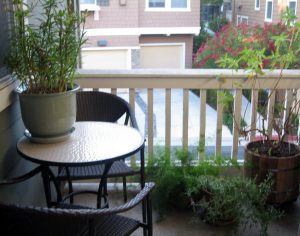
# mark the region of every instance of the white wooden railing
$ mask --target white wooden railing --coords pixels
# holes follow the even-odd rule
[[[129,88],[129,101],[134,111],[135,109],[135,91],[142,88],[147,89],[147,111],[148,117],[147,121],[148,131],[147,137],[148,145],[148,153],[153,154],[153,140],[154,136],[153,131],[153,89],[159,88],[165,90],[165,145],[168,149],[171,144],[171,89],[183,89],[182,134],[182,146],[185,147],[189,146],[188,139],[189,135],[188,130],[189,125],[188,121],[189,115],[189,89],[198,89],[200,92],[199,106],[200,114],[199,123],[200,127],[199,136],[199,142],[205,145],[206,135],[205,131],[206,125],[206,93],[208,89],[229,90],[234,93],[234,102],[235,122],[234,122],[231,154],[232,158],[237,158],[239,139],[239,125],[242,117],[241,113],[242,105],[242,89],[252,89],[252,96],[251,107],[247,108],[251,110],[251,126],[254,130],[256,126],[257,117],[258,89],[266,89],[270,92],[273,89],[279,75],[279,71],[267,71],[253,83],[253,80],[247,78],[247,73],[243,71],[238,71],[215,69],[205,69],[167,70],[158,70],[141,69],[137,70],[78,70],[78,74],[76,80],[82,88],[91,88],[95,89],[102,88],[110,88],[112,93],[116,94],[118,89]],[[288,107],[292,105],[292,94],[294,90],[300,88],[300,70],[288,70],[283,72],[283,79],[278,82],[277,89],[282,89],[286,91],[286,98],[285,106]],[[221,153],[222,147],[223,104],[218,102],[217,109],[216,134],[215,143],[215,154]],[[270,135],[272,131],[272,111],[275,101],[275,93],[271,94],[268,104],[267,126]],[[255,138],[255,130],[250,134],[250,141]]]

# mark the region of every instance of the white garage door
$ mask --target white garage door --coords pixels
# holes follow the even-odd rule
[[[140,46],[140,64],[141,68],[174,68],[178,69],[181,68],[185,68],[185,65],[184,47],[182,44],[178,45],[179,44],[173,45],[150,45],[144,44]]]
[[[128,64],[127,60],[128,56],[128,51],[127,49],[115,50],[87,50],[83,49],[82,52],[82,68],[85,69],[126,69],[128,68]]]

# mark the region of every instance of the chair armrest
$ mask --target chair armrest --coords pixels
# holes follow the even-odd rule
[[[60,205],[56,206],[58,207],[54,209],[49,207],[48,211],[58,211],[63,213],[68,214],[68,213],[72,215],[74,214],[78,215],[85,216],[92,218],[102,215],[107,215],[121,213],[127,211],[131,209],[137,205],[149,195],[153,188],[154,188],[155,184],[151,182],[152,183],[146,183],[144,188],[132,199],[130,201],[119,206],[101,209],[90,208],[86,208],[82,207],[82,209],[79,209],[77,205],[75,209],[71,209],[72,205],[66,209],[67,208],[60,208],[59,209]],[[65,207],[64,203],[62,206]]]
[[[42,167],[40,166],[37,167],[29,172],[23,175],[13,178],[12,179],[0,180],[0,186],[3,185],[14,184],[22,182],[34,176],[40,172],[41,172]]]

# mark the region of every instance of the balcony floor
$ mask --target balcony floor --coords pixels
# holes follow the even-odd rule
[[[213,226],[200,222],[196,219],[191,211],[182,212],[182,211],[171,212],[164,220],[157,222],[156,217],[155,211],[153,214],[154,216],[154,223],[153,228],[154,232],[154,236],[182,236],[186,235],[193,236],[225,236],[233,235],[233,226],[225,227],[219,227]],[[271,224],[268,231],[269,235],[276,236],[297,236],[300,216],[300,199],[284,207],[285,212],[285,216]],[[110,189],[110,201],[112,205],[121,205],[123,202],[122,193],[115,184]],[[96,205],[95,196],[91,195],[80,195],[75,198],[75,203],[94,207]],[[96,191],[98,184],[94,183],[77,183],[73,185],[75,190],[84,189],[92,189]],[[141,217],[141,207],[139,206],[125,214],[138,218]],[[237,235],[248,236],[260,235],[258,229],[252,229],[245,232],[242,231]],[[140,229],[131,235],[138,236],[143,235]],[[129,191],[130,196],[134,196],[134,191]]]

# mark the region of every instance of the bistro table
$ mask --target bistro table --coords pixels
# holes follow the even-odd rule
[[[50,167],[54,166],[59,167],[66,167],[88,165],[95,165],[104,164],[104,172],[100,182],[97,194],[97,208],[101,207],[101,201],[102,197],[107,205],[107,197],[104,190],[104,186],[107,181],[107,174],[113,162],[131,156],[140,151],[141,159],[141,184],[143,188],[145,182],[144,171],[144,138],[138,130],[128,126],[120,125],[115,123],[101,122],[76,122],[74,126],[75,129],[65,141],[53,143],[37,143],[31,142],[29,138],[25,136],[20,139],[17,144],[17,149],[21,156],[28,160],[41,165],[42,167],[42,175],[47,204],[49,208],[62,200],[62,195],[60,191],[58,183]],[[51,181],[53,182],[57,193],[56,202],[52,201],[51,192]],[[88,191],[74,192],[72,190],[71,196]]]

